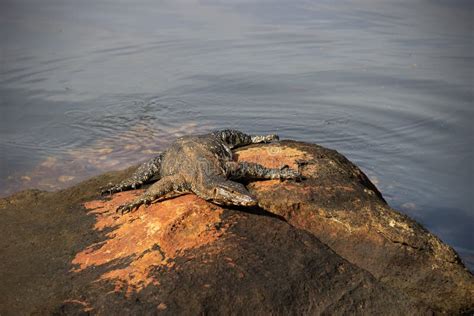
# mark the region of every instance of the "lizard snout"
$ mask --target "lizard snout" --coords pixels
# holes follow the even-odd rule
[[[247,206],[253,206],[257,205],[257,201],[255,197],[254,197],[244,188],[239,188],[237,184],[236,187],[232,186],[233,187],[229,187],[221,186],[216,188],[215,193],[214,202],[218,204],[232,205]]]
[[[248,206],[248,207],[252,206],[256,206],[258,202],[257,201],[254,197],[250,196],[246,196],[244,195],[240,197],[239,197],[237,202],[236,204],[243,206]]]

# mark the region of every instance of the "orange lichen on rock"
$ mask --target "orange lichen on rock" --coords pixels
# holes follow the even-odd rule
[[[225,228],[219,225],[223,209],[205,201],[193,194],[186,195],[147,206],[141,206],[137,211],[123,216],[116,214],[115,210],[119,205],[132,200],[143,191],[137,190],[115,194],[110,200],[98,200],[85,203],[85,207],[96,217],[95,230],[100,231],[107,230],[106,240],[91,245],[76,255],[72,263],[77,265],[73,272],[79,272],[88,268],[106,265],[111,265],[110,269],[101,275],[100,280],[114,280],[117,290],[126,286],[128,292],[133,290],[137,291],[150,284],[159,284],[159,280],[155,280],[148,274],[151,268],[161,265],[172,265],[172,259],[184,250],[201,246],[212,242],[221,236]]]
[[[301,150],[300,150],[286,146],[281,146],[278,144],[267,144],[269,145],[258,147],[252,147],[240,150],[238,150],[235,154],[238,161],[243,161],[257,163],[269,168],[280,168],[286,165],[293,169],[297,170],[298,166],[297,161],[299,160],[303,161],[313,159],[309,154]]]

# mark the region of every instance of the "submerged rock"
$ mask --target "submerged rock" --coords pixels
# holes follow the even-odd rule
[[[0,314],[35,313],[83,314],[141,314],[145,313],[190,314],[204,313],[281,314],[403,314],[418,314],[431,311],[453,313],[469,312],[474,305],[474,279],[453,250],[412,220],[390,208],[375,187],[360,170],[337,152],[313,145],[288,141],[278,143],[249,146],[236,151],[238,160],[260,163],[268,167],[298,167],[306,178],[303,182],[260,181],[247,184],[259,201],[259,208],[223,208],[189,194],[140,208],[131,214],[120,216],[115,213],[115,208],[140,194],[141,190],[124,192],[103,198],[98,196],[99,187],[110,181],[116,182],[130,174],[131,170],[103,175],[68,189],[54,193],[27,191],[0,200],[1,223],[0,228],[4,235],[0,242],[2,257],[0,264]]]

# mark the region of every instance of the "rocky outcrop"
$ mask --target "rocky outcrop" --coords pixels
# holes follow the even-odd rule
[[[281,183],[273,181],[251,183],[249,187],[251,192],[256,195],[259,201],[259,206],[268,211],[281,216],[290,224],[311,233],[348,261],[369,272],[385,285],[399,290],[439,311],[448,312],[456,312],[470,310],[474,307],[474,282],[472,274],[465,268],[454,250],[414,221],[389,207],[378,190],[359,169],[338,152],[315,145],[287,141],[277,145],[271,144],[264,147],[247,147],[238,151],[238,159],[260,163],[268,167],[276,167],[283,165],[296,166],[298,161],[305,161],[300,170],[307,179],[300,183]]]
[[[140,194],[141,190],[130,191],[103,198],[98,196],[99,187],[110,181],[116,182],[130,174],[133,169],[97,177],[69,189],[57,192],[26,191],[0,200],[0,230],[4,233],[0,243],[2,258],[0,262],[0,314],[36,313],[79,314],[179,314],[215,313],[268,314],[415,314],[430,312],[463,313],[474,307],[474,281],[453,250],[412,220],[389,208],[375,187],[360,170],[337,152],[314,145],[285,141],[279,143],[245,147],[236,152],[239,160],[257,162],[269,167],[289,166],[300,170],[306,178],[303,182],[260,181],[247,184],[249,188],[259,199],[259,208],[222,208],[189,194],[157,203],[123,216],[115,214],[115,208]]]

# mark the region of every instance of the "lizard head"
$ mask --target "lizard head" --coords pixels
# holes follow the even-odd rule
[[[257,201],[247,190],[242,184],[235,182],[230,181],[227,181],[216,184],[214,188],[213,193],[212,201],[217,204],[229,205],[246,206],[253,206],[257,205]]]

